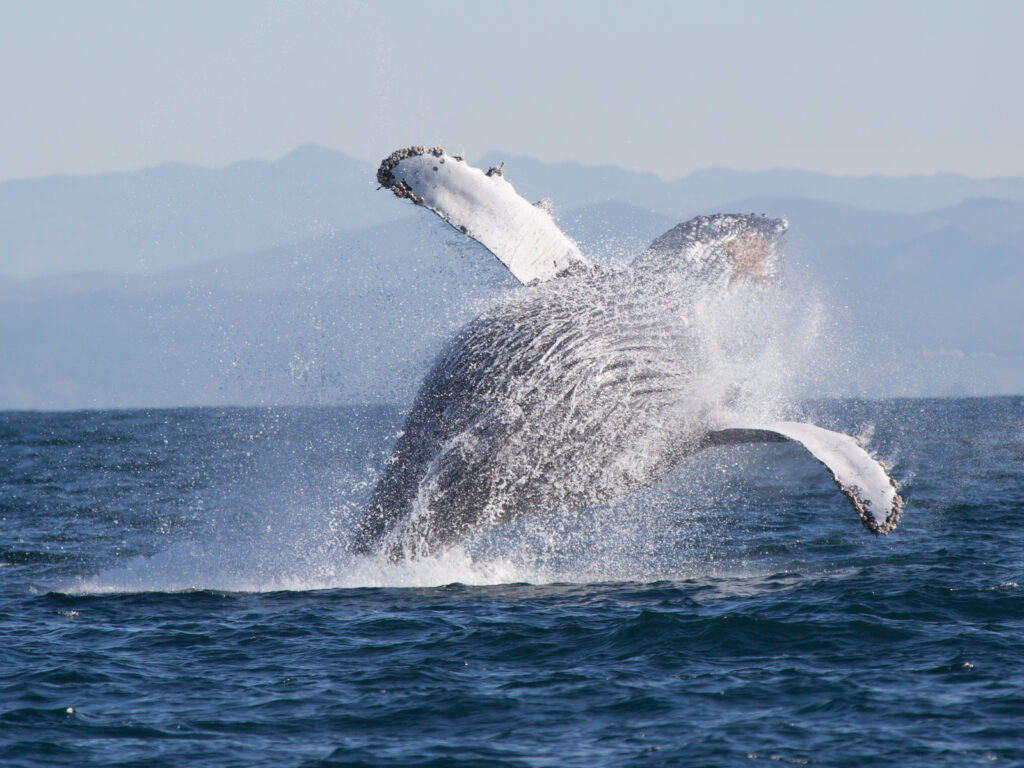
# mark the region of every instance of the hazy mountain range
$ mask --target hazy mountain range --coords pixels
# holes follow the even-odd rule
[[[495,259],[429,215],[376,190],[374,166],[322,148],[304,147],[273,163],[252,161],[214,170],[176,164],[128,173],[0,183],[0,408],[57,408],[289,403],[407,401],[443,339],[497,294],[516,286]],[[819,295],[839,331],[843,357],[809,394],[1024,393],[1024,179],[972,180],[961,176],[840,178],[793,171],[753,173],[711,170],[671,182],[629,171],[487,155],[479,165],[505,160],[506,177],[528,198],[550,198],[562,227],[600,260],[621,263],[679,220],[714,210],[755,211],[788,217],[787,284]]]

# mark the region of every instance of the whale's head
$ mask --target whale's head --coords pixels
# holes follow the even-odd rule
[[[761,215],[718,214],[710,216],[700,216],[673,228],[655,240],[632,264],[633,269],[657,274],[680,273],[709,287],[719,287],[730,290],[747,283],[764,284],[776,282],[780,275],[780,256],[788,221]]]

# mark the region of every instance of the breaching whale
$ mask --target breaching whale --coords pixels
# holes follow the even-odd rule
[[[558,228],[545,205],[529,203],[504,179],[500,165],[485,172],[438,148],[413,147],[390,154],[377,171],[381,186],[429,210],[492,252],[525,287],[473,320],[447,346],[424,381],[350,543],[355,553],[384,555],[393,560],[434,554],[486,527],[530,513],[568,511],[608,501],[658,482],[688,456],[708,446],[750,442],[795,441],[827,468],[869,532],[885,535],[896,526],[903,503],[884,467],[850,436],[805,423],[761,420],[737,413],[750,358],[760,346],[757,316],[744,317],[759,295],[777,282],[785,220],[761,216],[724,214],[697,217],[667,231],[623,269],[599,268]],[[707,317],[724,317],[729,330],[708,347],[701,326]]]

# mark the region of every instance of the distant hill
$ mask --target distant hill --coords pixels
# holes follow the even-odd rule
[[[674,217],[687,218],[698,211],[716,209],[738,200],[757,198],[806,198],[838,203],[865,209],[906,213],[920,213],[939,208],[953,206],[972,198],[986,197],[1024,202],[1024,177],[975,179],[955,174],[938,174],[930,176],[889,177],[884,176],[842,177],[804,171],[784,170],[744,172],[718,168],[700,171],[679,179],[665,181],[652,174],[627,171],[613,166],[583,166],[576,163],[543,163],[532,158],[489,153],[478,162],[482,168],[505,161],[505,176],[529,199],[549,198],[558,209],[565,210],[607,200],[617,200]]]
[[[902,214],[863,210],[821,201],[794,199],[763,199],[737,202],[737,210],[755,210],[788,218],[791,224],[787,248],[787,271],[808,285],[822,289],[852,338],[860,341],[862,366],[848,373],[853,390],[868,393],[943,394],[1024,392],[1024,203],[990,199],[971,199],[958,205],[919,214]]]
[[[0,183],[0,275],[26,277],[88,271],[152,273],[235,254],[241,254],[338,232],[354,231],[409,215],[384,192],[376,192],[375,166],[338,152],[310,145],[298,149],[275,162],[244,161],[217,170],[175,163],[133,172],[83,176],[66,176]],[[1024,202],[1024,178],[976,180],[949,174],[926,177],[837,177],[797,171],[738,172],[721,169],[706,170],[669,182],[650,174],[570,163],[545,164],[528,157],[510,157],[491,153],[480,160],[481,166],[505,161],[506,176],[528,199],[550,199],[557,214],[613,200],[674,220],[750,198],[809,198],[867,209],[908,213],[955,206],[970,198],[985,197]]]
[[[499,294],[517,287],[506,271],[476,245],[421,211],[409,217],[356,232],[335,234],[150,275],[94,273],[0,282],[0,408],[61,408],[284,403],[407,402],[444,339]],[[1024,255],[1016,231],[1024,205],[979,200],[925,214],[881,214],[815,200],[747,200],[741,207],[790,217],[791,229],[785,266],[789,287],[823,297],[840,350],[808,394],[928,394],[1024,392]],[[560,224],[600,261],[622,264],[675,221],[622,203],[604,203],[564,213]]]
[[[0,183],[0,274],[23,277],[92,270],[150,273],[341,231],[359,229],[409,214],[375,191],[375,167],[334,151],[307,145],[273,163],[246,161],[215,170],[184,164],[163,165],[134,172],[81,176],[66,176]]]
[[[515,284],[504,268],[493,258],[480,258],[476,245],[438,223],[412,218],[350,234],[340,234],[146,276],[103,274],[23,281],[19,289],[0,293],[0,408],[58,409],[200,405],[365,402],[403,402],[412,396],[422,371],[447,336],[481,308],[486,300]]]
[[[214,171],[174,165],[133,173],[0,184],[0,375],[0,407],[41,409],[283,403],[407,402],[443,340],[496,296],[516,286],[503,267],[473,243],[425,213],[375,189],[372,166],[309,146],[275,163],[245,163]],[[889,210],[798,196],[739,194],[719,204],[694,193],[685,213],[673,214],[673,183],[615,169],[546,166],[524,158],[506,161],[507,176],[522,192],[548,187],[560,225],[598,262],[621,266],[669,227],[692,214],[720,210],[762,212],[790,219],[785,274],[790,289],[821,298],[836,350],[807,394],[921,395],[1023,393],[1024,379],[1024,201],[986,197],[960,198],[926,211]],[[937,179],[933,197],[954,197],[971,185],[961,186]],[[629,200],[592,199],[616,191]]]

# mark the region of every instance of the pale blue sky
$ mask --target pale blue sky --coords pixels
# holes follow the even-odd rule
[[[959,172],[975,176],[1024,175],[1024,44],[1024,2],[795,2],[558,2],[287,2],[69,2],[0,0],[0,180],[139,168],[173,160],[216,166],[251,157],[274,159],[309,141],[375,162],[399,145],[436,144],[474,156],[494,150],[552,160],[615,165],[674,177],[714,165],[751,169],[790,167],[853,175]]]

